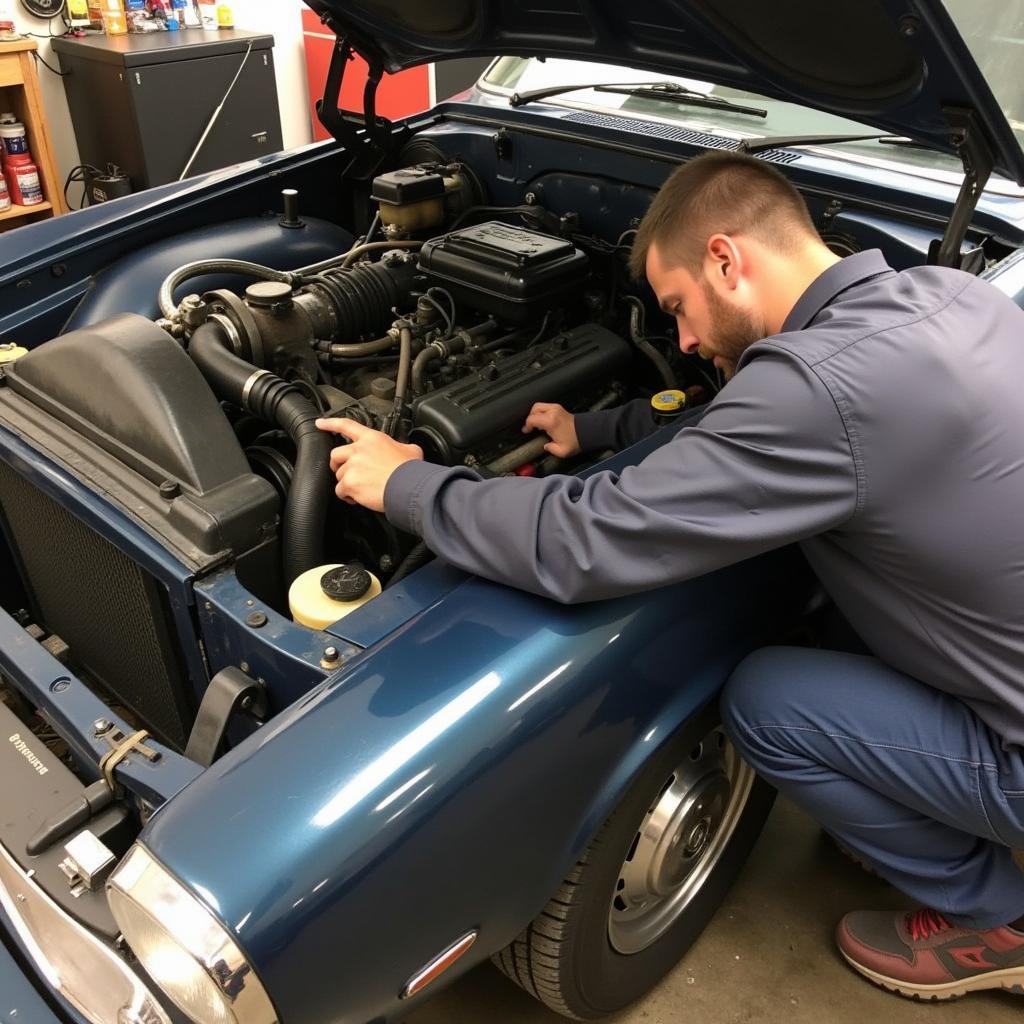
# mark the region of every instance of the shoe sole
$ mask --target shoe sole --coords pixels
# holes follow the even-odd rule
[[[875,972],[854,960],[840,948],[841,955],[854,970],[878,986],[906,998],[922,1001],[946,1001],[960,998],[974,991],[1001,989],[1019,995],[1024,995],[1024,968],[1014,968],[982,974],[976,977],[937,985],[912,985]]]

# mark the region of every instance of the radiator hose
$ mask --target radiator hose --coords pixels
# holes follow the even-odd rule
[[[285,506],[283,523],[284,570],[287,585],[306,570],[324,564],[324,539],[326,518],[333,481],[329,471],[330,437],[315,427],[318,410],[296,387],[268,371],[259,369],[232,353],[226,332],[215,322],[206,322],[193,333],[187,351],[219,398],[233,403],[261,419],[278,424],[291,438],[297,450],[292,482]]]

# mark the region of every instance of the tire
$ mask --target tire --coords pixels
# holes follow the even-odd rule
[[[774,801],[775,791],[742,763],[722,733],[716,705],[712,705],[686,723],[647,764],[541,912],[512,943],[491,958],[503,973],[555,1012],[574,1019],[592,1020],[615,1012],[639,998],[678,962],[717,910],[756,841]],[[717,746],[726,789],[710,751]]]

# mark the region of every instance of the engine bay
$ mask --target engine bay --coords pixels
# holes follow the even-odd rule
[[[345,417],[421,447],[428,462],[470,467],[482,475],[541,475],[576,471],[587,459],[560,460],[544,452],[547,435],[523,437],[522,425],[534,402],[560,403],[572,412],[603,408],[669,388],[683,392],[690,404],[709,400],[722,382],[712,367],[680,356],[670,330],[654,338],[645,334],[646,307],[627,272],[630,229],[613,238],[582,230],[576,212],[553,212],[531,194],[519,205],[491,206],[474,171],[462,162],[432,160],[380,173],[369,185],[363,231],[348,250],[317,263],[287,271],[216,255],[178,267],[160,284],[156,321],[126,313],[70,331],[7,366],[8,397],[34,418],[42,409],[102,449],[107,476],[124,485],[123,505],[148,512],[147,524],[201,572],[230,559],[245,587],[281,614],[289,614],[288,589],[302,574],[318,567],[351,566],[386,588],[431,558],[418,539],[396,531],[383,516],[336,501],[327,462],[334,441],[312,425],[319,416]],[[241,274],[246,286],[191,291],[191,284],[212,274]],[[283,224],[299,223],[296,192],[285,190]]]

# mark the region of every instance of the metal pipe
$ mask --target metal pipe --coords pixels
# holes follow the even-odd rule
[[[545,446],[552,439],[547,435],[542,435],[524,443],[487,464],[485,468],[497,475],[513,472],[521,466],[533,461],[545,453]],[[587,410],[593,412],[609,408],[620,400],[622,392],[613,388],[590,406]],[[546,462],[553,458],[558,465],[565,461],[552,456]]]

